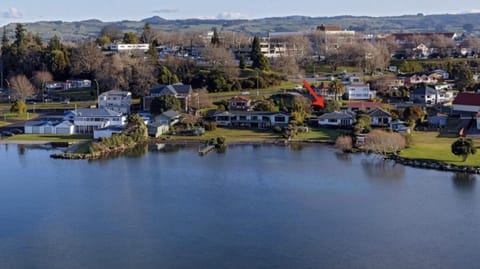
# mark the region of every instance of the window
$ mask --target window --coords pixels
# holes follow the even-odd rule
[[[286,121],[286,117],[284,116],[275,116],[274,119],[275,122],[284,122]]]

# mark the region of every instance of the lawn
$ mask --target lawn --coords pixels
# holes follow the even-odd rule
[[[9,125],[10,123],[9,122],[1,121],[0,122],[0,127],[3,126]]]
[[[171,136],[172,139],[177,140],[207,140],[221,136],[225,136],[228,142],[256,142],[278,140],[284,139],[281,135],[270,130],[256,130],[244,129],[222,128],[220,127],[213,131],[208,131],[202,136]],[[310,128],[309,132],[299,134],[292,140],[297,141],[314,140],[321,141],[335,141],[335,139],[345,131],[317,128]]]
[[[45,134],[19,134],[21,135],[17,135],[6,138],[7,141],[38,141],[59,142],[78,142],[91,140],[92,138],[91,136],[75,135],[67,135]]]
[[[178,136],[180,135],[171,136],[172,139],[177,140],[207,140],[221,136],[225,136],[228,142],[259,142],[267,140],[275,140],[281,138],[280,134],[273,133],[272,131],[268,130],[263,131],[263,130],[236,129],[228,128],[220,128],[220,127],[213,131],[208,131],[202,136]]]
[[[309,132],[305,133],[301,133],[297,135],[294,139],[295,140],[312,140],[325,141],[329,141],[334,142],[338,136],[350,132],[346,130],[333,129],[321,128],[309,128]]]
[[[409,147],[401,152],[400,156],[406,158],[438,161],[457,165],[476,166],[480,165],[480,154],[472,155],[468,157],[467,161],[463,162],[461,157],[456,156],[451,153],[451,145],[457,138],[443,137],[439,137],[437,132],[414,132],[412,135],[412,141]],[[480,144],[480,140],[475,140],[475,142],[477,149]]]

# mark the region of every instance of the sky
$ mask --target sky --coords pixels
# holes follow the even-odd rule
[[[219,0],[134,0],[127,1],[119,0],[79,0],[73,1],[65,0],[61,1],[55,0],[0,0],[0,26],[9,23],[47,21],[75,21],[91,19],[98,19],[104,21],[139,20],[149,17],[158,16],[168,19],[203,18],[214,19],[248,19],[296,15],[317,17],[345,15],[364,16],[384,16],[409,15],[421,13],[426,14],[455,14],[480,12],[480,0],[472,0],[440,1],[436,0],[344,0],[340,1],[312,0],[245,0],[241,1]]]

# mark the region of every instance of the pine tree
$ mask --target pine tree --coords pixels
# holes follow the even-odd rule
[[[220,39],[216,28],[215,27],[212,38],[211,39],[211,44],[217,47],[220,45]]]
[[[263,55],[261,51],[260,42],[259,37],[255,36],[252,43],[251,59],[252,61],[252,68],[256,69],[257,68],[261,70],[268,70],[269,68],[269,62],[267,58]]]

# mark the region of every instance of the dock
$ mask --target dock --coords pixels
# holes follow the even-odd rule
[[[207,145],[202,147],[201,147],[198,152],[199,152],[199,155],[202,156],[207,154],[215,149],[215,145]]]

